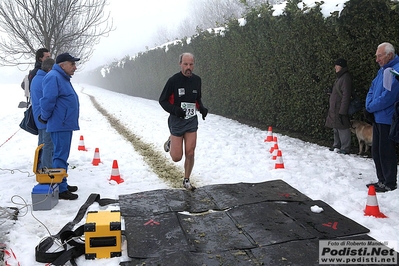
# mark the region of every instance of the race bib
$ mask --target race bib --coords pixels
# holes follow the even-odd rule
[[[193,103],[182,102],[181,105],[181,107],[186,113],[185,119],[188,119],[196,115],[196,105],[197,104]]]

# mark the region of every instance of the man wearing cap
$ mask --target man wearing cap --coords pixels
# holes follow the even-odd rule
[[[72,138],[72,134],[74,130],[79,130],[79,125],[78,121],[79,115],[79,101],[78,96],[73,87],[70,80],[76,69],[76,62],[81,58],[76,58],[68,53],[64,53],[57,56],[55,64],[52,69],[43,79],[43,96],[40,100],[41,112],[38,119],[41,123],[47,124],[47,132],[50,132],[52,141],[54,145],[52,168],[64,168],[67,172],[68,165],[67,161],[69,156]],[[71,193],[77,190],[77,186],[69,186],[65,177],[59,187],[59,199],[74,200],[78,198],[78,194]]]
[[[329,100],[329,108],[325,126],[333,129],[334,139],[333,145],[330,149],[330,151],[336,151],[342,154],[350,154],[351,139],[350,122],[348,113],[350,100],[352,93],[352,79],[350,73],[348,72],[347,61],[341,57],[335,61],[335,64],[336,79],[333,85]]]
[[[378,46],[375,54],[376,60],[380,68],[372,82],[366,97],[366,110],[374,115],[372,149],[372,155],[375,165],[378,182],[367,184],[367,186],[374,185],[376,192],[388,192],[397,189],[397,164],[396,145],[394,141],[389,138],[389,134],[395,107],[394,106],[395,102],[399,101],[399,81],[395,79],[391,71],[399,72],[399,57],[396,55],[394,46],[391,43],[385,42]]]

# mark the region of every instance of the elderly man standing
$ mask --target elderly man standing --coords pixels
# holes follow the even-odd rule
[[[395,147],[395,142],[389,138],[389,134],[394,110],[394,103],[399,101],[399,81],[393,78],[391,70],[399,71],[399,57],[395,54],[395,50],[392,44],[385,42],[379,45],[376,51],[376,62],[379,64],[380,68],[369,89],[366,99],[366,110],[374,115],[375,123],[373,123],[372,155],[375,165],[378,182],[369,184],[366,186],[374,185],[377,192],[385,192],[397,189],[397,157]]]
[[[76,58],[68,53],[64,53],[57,56],[56,63],[48,74],[43,78],[43,97],[40,99],[41,113],[38,120],[43,123],[47,124],[47,132],[50,132],[52,141],[54,145],[53,158],[53,168],[64,168],[67,172],[68,166],[67,160],[69,156],[72,138],[72,134],[74,130],[79,130],[79,125],[78,121],[79,115],[79,101],[78,96],[73,87],[70,80],[76,69],[76,62],[81,58]],[[78,194],[71,193],[77,190],[77,186],[69,186],[65,177],[59,187],[59,199],[74,200],[78,198]]]
[[[336,152],[343,154],[349,154],[350,152],[351,139],[350,122],[348,112],[350,99],[352,94],[352,79],[347,66],[347,60],[340,58],[334,62],[334,67],[336,74],[336,79],[333,85],[332,91],[330,95],[328,116],[327,116],[325,126],[333,129],[334,142],[329,151],[339,150]]]

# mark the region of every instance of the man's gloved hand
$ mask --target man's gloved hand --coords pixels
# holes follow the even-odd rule
[[[206,108],[202,105],[201,105],[199,110],[202,115],[202,119],[205,120],[205,116],[206,117],[208,113],[208,109]]]
[[[44,124],[47,124],[47,121],[43,120],[42,119],[40,114],[38,117],[38,121]]]
[[[176,116],[181,118],[185,118],[186,114],[186,112],[180,107],[176,107],[174,111],[174,112]]]

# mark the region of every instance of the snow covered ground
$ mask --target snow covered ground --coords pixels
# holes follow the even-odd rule
[[[50,234],[56,234],[65,224],[73,219],[80,207],[91,193],[99,193],[102,198],[116,198],[120,195],[157,189],[174,188],[180,185],[182,176],[176,176],[176,182],[170,182],[158,176],[147,162],[133,146],[112,127],[108,121],[93,105],[89,96],[93,96],[106,112],[118,119],[120,123],[142,142],[149,144],[156,154],[166,161],[172,163],[168,154],[163,151],[163,145],[169,134],[167,126],[167,113],[159,106],[158,102],[111,92],[100,88],[82,84],[73,84],[80,97],[81,110],[80,115],[80,131],[74,132],[71,152],[69,160],[69,184],[78,186],[79,199],[75,201],[61,201],[50,211],[32,211],[31,190],[36,183],[35,176],[32,171],[34,152],[37,146],[37,137],[19,129],[19,124],[23,116],[24,109],[17,108],[19,102],[24,100],[23,92],[18,84],[0,85],[1,130],[0,135],[0,178],[1,182],[0,207],[16,207],[20,209],[20,214],[15,224],[0,219],[1,228],[11,228],[11,232],[2,239],[13,252],[21,265],[44,265],[35,261],[34,252],[35,247],[42,239]],[[274,134],[277,138],[285,169],[275,169],[275,161],[271,159],[270,143],[263,142],[268,132],[213,114],[211,109],[206,121],[199,119],[199,125],[195,164],[191,180],[197,187],[214,184],[224,184],[242,182],[260,182],[278,179],[283,180],[314,200],[323,200],[339,212],[371,230],[370,236],[381,241],[390,240],[399,241],[399,190],[383,194],[377,194],[380,210],[389,218],[383,219],[364,216],[368,190],[365,184],[376,180],[373,159],[352,155],[343,155],[332,152],[327,148],[279,134]],[[78,260],[78,265],[116,265],[128,259],[124,242],[122,257],[90,261],[81,256]],[[120,174],[124,180],[122,184],[109,183],[113,160],[117,160]],[[92,165],[95,148],[99,148],[101,163],[97,166]],[[118,209],[118,205],[102,207],[94,203],[89,210],[110,209]],[[84,135],[84,143],[87,151],[78,151],[79,137]],[[175,164],[180,170],[183,166],[183,161]]]

